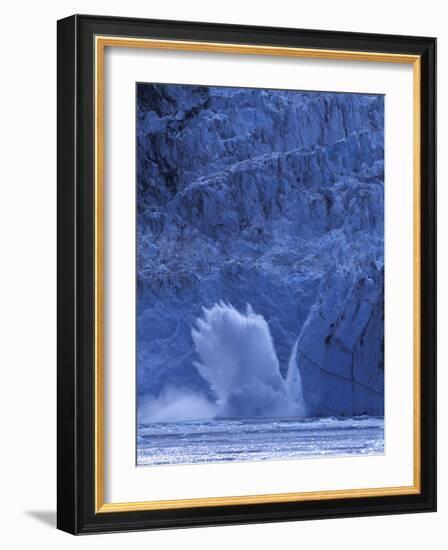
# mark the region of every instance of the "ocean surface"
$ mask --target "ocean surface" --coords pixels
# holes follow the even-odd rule
[[[351,418],[258,418],[206,420],[182,422],[139,424],[137,440],[137,466],[243,461],[255,461],[364,455],[376,455],[384,453],[384,417],[363,416]]]

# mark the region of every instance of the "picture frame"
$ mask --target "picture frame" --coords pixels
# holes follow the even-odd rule
[[[346,517],[436,511],[436,97],[436,38],[261,27],[78,15],[58,21],[58,410],[57,527],[73,534]],[[292,490],[251,494],[153,499],[150,494],[142,500],[110,502],[105,495],[105,478],[110,469],[105,442],[107,425],[109,430],[111,409],[105,405],[105,373],[109,357],[105,345],[105,323],[109,314],[104,281],[108,277],[106,207],[109,189],[106,184],[105,143],[110,140],[108,119],[110,111],[103,98],[109,73],[104,53],[112,49],[184,53],[233,57],[243,56],[249,60],[267,59],[275,73],[275,64],[285,59],[333,61],[342,64],[357,63],[355,70],[363,64],[384,64],[390,67],[405,65],[412,69],[412,121],[405,121],[412,129],[412,213],[412,263],[397,276],[410,279],[413,299],[411,361],[406,367],[412,383],[410,436],[412,440],[412,484],[355,486],[340,489]],[[334,75],[334,90],[342,85]]]

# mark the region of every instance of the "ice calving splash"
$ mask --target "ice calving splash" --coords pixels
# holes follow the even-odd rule
[[[194,366],[209,386],[216,400],[212,402],[203,395],[179,388],[169,388],[157,398],[152,398],[144,404],[139,412],[139,420],[143,422],[164,422],[210,418],[218,418],[302,416],[306,413],[302,394],[300,374],[296,364],[297,341],[292,351],[286,381],[281,375],[278,360],[268,324],[262,315],[255,313],[249,304],[244,314],[231,305],[220,302],[209,308],[203,308],[203,316],[197,319],[196,327],[192,329],[192,336],[200,361],[195,361]]]

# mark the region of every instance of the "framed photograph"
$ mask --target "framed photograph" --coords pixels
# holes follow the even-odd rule
[[[436,39],[429,38],[75,15],[58,22],[58,527],[72,534],[432,511],[436,509],[436,412],[435,81]]]

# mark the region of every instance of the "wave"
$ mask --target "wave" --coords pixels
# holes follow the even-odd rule
[[[151,422],[158,423],[164,423],[180,421],[188,421],[200,419],[210,419],[216,417],[218,412],[217,406],[200,394],[189,390],[170,387],[157,397],[149,396],[140,404],[138,411],[138,423],[145,423]]]

